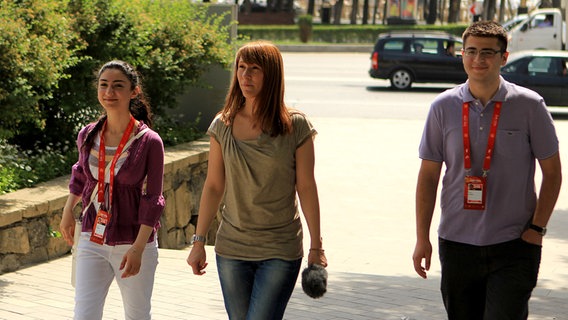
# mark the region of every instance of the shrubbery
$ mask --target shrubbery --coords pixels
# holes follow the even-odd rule
[[[144,90],[149,98],[155,115],[155,128],[162,136],[167,145],[191,140],[200,135],[194,123],[177,123],[166,115],[166,109],[175,106],[179,94],[190,85],[199,85],[200,76],[212,65],[228,65],[233,56],[233,48],[229,41],[228,27],[220,25],[223,17],[207,14],[207,6],[194,4],[186,0],[159,1],[153,0],[0,0],[0,105],[0,194],[56,177],[70,172],[70,165],[76,161],[75,141],[77,132],[82,126],[98,117],[101,111],[96,96],[95,73],[102,64],[113,59],[125,60],[134,65],[143,75]]]
[[[380,33],[399,30],[421,30],[442,31],[450,33],[461,37],[467,26],[466,24],[430,25],[395,26],[389,25],[331,25],[313,24],[311,34],[310,42],[315,43],[338,43],[361,44],[373,44]],[[301,40],[298,35],[298,25],[243,25],[239,27],[239,36],[247,37],[253,40],[268,39],[275,42],[298,42]]]

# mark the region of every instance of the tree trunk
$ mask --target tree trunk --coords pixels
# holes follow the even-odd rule
[[[501,0],[500,3],[498,15],[498,19],[497,21],[501,23],[504,22],[505,8],[505,1]]]
[[[448,19],[447,22],[450,23],[456,23],[459,21],[459,17],[461,1],[459,0],[450,0],[449,5]]]
[[[363,8],[362,23],[363,25],[367,25],[368,24],[369,14],[369,0],[364,0]]]
[[[496,1],[494,0],[484,0],[484,6],[483,15],[482,13],[483,20],[494,20],[495,15],[496,11]]]
[[[436,23],[437,15],[437,0],[429,0],[428,13],[428,15],[426,19],[426,23],[430,25],[432,25]]]
[[[334,6],[334,24],[337,25],[341,24],[341,18],[343,7],[343,0],[337,0]]]
[[[443,24],[445,20],[444,13],[445,15],[446,4],[446,0],[439,0],[438,5],[438,9],[437,7],[438,13],[438,20]]]
[[[355,25],[357,24],[358,3],[358,0],[352,0],[352,8],[350,16],[350,24]]]
[[[375,25],[376,23],[376,19],[378,12],[380,4],[379,5],[379,0],[374,0],[374,5],[372,19],[372,24]]]
[[[314,16],[315,6],[315,0],[309,0],[308,3],[307,15],[308,14]]]
[[[385,24],[387,23],[387,11],[388,7],[387,2],[389,1],[385,0],[384,2],[383,9],[383,16],[382,23]]]

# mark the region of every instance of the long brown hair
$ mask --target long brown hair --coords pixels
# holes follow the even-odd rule
[[[241,60],[249,64],[258,64],[264,73],[262,90],[255,101],[254,116],[256,125],[259,125],[263,132],[268,133],[273,136],[290,133],[292,130],[291,118],[287,108],[284,102],[284,78],[283,61],[282,56],[278,48],[272,43],[265,41],[256,41],[245,44],[237,52],[235,60],[232,80],[230,88],[225,100],[224,108],[220,111],[221,117],[225,124],[230,125],[238,111],[245,105],[245,98],[240,88],[237,77],[237,73],[238,65]]]

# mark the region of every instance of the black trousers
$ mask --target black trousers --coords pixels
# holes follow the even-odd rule
[[[489,246],[475,246],[446,240],[439,238],[439,252],[442,270],[441,290],[444,303],[449,320],[519,320],[528,318],[528,301],[537,282],[542,250],[541,246],[530,244],[520,239]]]

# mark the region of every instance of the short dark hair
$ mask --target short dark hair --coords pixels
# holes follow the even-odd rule
[[[473,36],[478,37],[493,38],[497,38],[499,44],[503,53],[507,50],[507,33],[505,29],[498,23],[493,21],[478,21],[469,26],[464,32],[462,36],[464,44],[465,44],[468,37]]]

